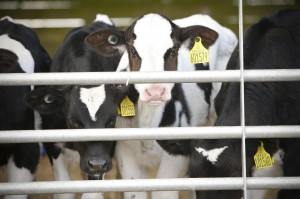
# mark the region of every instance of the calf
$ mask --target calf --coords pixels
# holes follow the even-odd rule
[[[283,10],[262,18],[259,22],[249,28],[245,35],[244,42],[244,65],[245,69],[300,69],[300,52],[298,48],[300,44],[300,10]],[[246,126],[261,125],[300,125],[300,82],[247,82],[244,87],[245,97],[245,122]],[[241,140],[223,139],[221,140],[194,140],[191,145],[185,145],[184,148],[190,156],[189,176],[193,177],[239,177],[242,175],[241,158]],[[218,118],[215,125],[218,126],[240,126],[240,83],[223,83],[222,87],[215,100],[215,105]],[[299,156],[295,152],[299,147],[299,138],[281,142],[286,153],[283,160],[283,168],[285,176],[299,176]],[[247,176],[251,175],[251,169],[254,164],[254,156],[262,142],[266,151],[272,155],[279,148],[279,140],[275,139],[246,139]],[[242,196],[242,191],[196,191],[197,198],[206,199],[212,198],[229,199],[240,199]],[[228,63],[228,70],[239,69],[239,52],[237,47]],[[299,191],[295,190],[280,191],[279,198],[300,198]],[[182,153],[180,148],[170,151],[174,154]],[[180,144],[184,145],[185,141]]]
[[[198,15],[194,18],[176,21],[181,27],[180,27],[166,17],[158,14],[147,14],[138,19],[124,31],[104,30],[96,32],[86,38],[86,42],[99,53],[110,56],[122,49],[125,50],[118,67],[118,71],[186,71],[205,70],[225,68],[228,59],[236,44],[237,40],[233,33],[220,25],[208,16]],[[212,88],[212,84],[180,84],[168,83],[162,84],[156,83],[154,84],[140,84],[130,85],[128,89],[128,97],[134,104],[136,110],[135,117],[126,117],[118,116],[116,126],[118,127],[145,127],[192,126],[205,125],[210,115],[211,94],[216,88]],[[158,169],[156,178],[175,178],[185,175],[188,162],[188,158],[181,156],[173,156],[163,151],[155,140],[132,140],[130,141],[118,141],[116,148],[116,156],[119,168],[122,178],[131,179],[147,178],[145,167]],[[189,50],[193,47],[195,38],[200,36],[204,46],[210,50],[209,63],[191,65],[188,56]],[[153,192],[151,197],[157,199],[168,198],[178,198],[178,192]],[[134,198],[142,199],[147,197],[146,192],[131,192],[125,194],[125,199]],[[202,23],[211,24],[210,28],[201,25]]]
[[[43,118],[43,129],[72,129],[95,128],[110,128],[114,127],[117,113],[117,108],[114,103],[118,104],[117,95],[113,95],[118,89],[111,85],[103,85],[92,86],[79,86],[81,85],[47,87],[30,92],[26,97],[28,105],[40,112]],[[93,72],[116,71],[120,57],[118,53],[111,57],[104,57],[96,53],[85,44],[84,40],[86,36],[93,32],[109,28],[118,31],[109,18],[105,15],[97,15],[97,19],[92,23],[88,25],[74,29],[68,33],[53,59],[51,67],[51,72]],[[93,180],[100,180],[104,178],[106,172],[110,171],[112,167],[112,157],[114,153],[115,146],[115,142],[111,141],[94,141],[92,142],[45,143],[45,148],[53,167],[54,175],[55,180],[70,180],[68,170],[70,162],[80,160],[80,167],[82,171],[86,173],[88,179]],[[82,198],[102,198],[102,193],[97,194],[83,194]],[[73,198],[73,194],[66,195],[62,194],[58,198]]]
[[[25,73],[48,72],[51,61],[49,56],[42,46],[34,30],[21,24],[17,23],[10,17],[5,17],[0,20],[0,73]],[[35,129],[35,116],[33,110],[26,106],[22,99],[27,92],[34,88],[31,86],[0,86],[0,130],[31,130]],[[40,151],[38,143],[24,143],[20,144],[0,144],[0,166],[7,165],[8,182],[25,182],[32,181],[39,161]],[[4,198],[27,198],[26,195],[11,195]]]

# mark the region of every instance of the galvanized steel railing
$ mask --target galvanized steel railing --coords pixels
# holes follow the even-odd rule
[[[40,142],[60,142],[83,141],[90,141],[101,140],[105,141],[118,140],[126,140],[157,139],[157,140],[180,139],[240,139],[242,135],[242,130],[241,126],[221,126],[217,127],[179,127],[181,128],[174,127],[152,128],[125,128],[103,129],[67,129],[45,130],[22,130],[0,131],[0,143],[17,143]],[[245,134],[246,138],[291,138],[300,137],[300,126],[294,125],[296,126],[245,126]]]
[[[0,184],[0,195],[9,194],[28,194],[57,193],[106,192],[140,191],[187,190],[244,190],[244,199],[247,199],[247,189],[300,189],[300,177],[294,177],[260,178],[246,177],[245,172],[245,138],[277,138],[282,137],[287,138],[300,137],[300,126],[245,126],[243,113],[244,111],[244,106],[242,106],[241,126],[223,127],[195,127],[167,128],[111,129],[41,130],[26,130],[4,131],[0,131],[0,143],[48,142],[86,141],[97,140],[101,140],[105,141],[112,140],[149,139],[222,139],[234,138],[241,139],[242,143],[243,165],[243,177],[235,178],[202,178],[198,179],[188,178],[174,179],[120,180],[90,181],[69,181],[47,182],[1,183]],[[300,81],[300,69],[278,70],[244,70],[242,61],[241,64],[241,70],[219,71],[167,72],[104,72],[84,73],[80,72],[76,73],[50,73],[28,74],[0,74],[0,86],[41,85],[95,85],[104,83],[108,84],[115,83],[120,84],[131,83],[147,83],[156,82],[160,83],[175,82],[184,82],[188,83],[195,82],[241,82],[242,85],[245,82],[264,81],[268,82],[273,81]],[[243,19],[242,0],[239,0],[239,36],[241,41],[243,37]],[[242,93],[241,98],[242,105],[244,103],[244,97]],[[240,41],[240,52],[243,52],[242,44]],[[240,59],[243,60],[243,54]]]
[[[8,85],[6,86],[37,85],[89,85],[110,84],[115,83],[120,84],[153,83],[175,83],[182,82],[187,83],[200,82],[240,82],[240,70],[216,70],[214,71],[200,71],[178,72],[174,71],[154,72],[75,72],[61,73],[63,72],[55,73],[37,73],[27,74],[23,73],[5,74],[0,74],[0,86]],[[279,69],[275,70],[267,69],[265,70],[244,70],[244,82],[251,82],[290,81],[300,81],[300,69]]]
[[[237,178],[191,178],[169,179],[145,179],[123,180],[76,181],[67,181],[45,182],[35,182],[13,183],[0,183],[0,194],[33,194],[56,193],[66,193],[99,192],[113,192],[136,191],[165,191],[188,190],[239,190],[243,189],[243,178],[235,177]],[[252,190],[253,189],[299,189],[300,185],[300,178],[292,177],[262,178],[256,178],[252,177],[246,179],[247,188]]]

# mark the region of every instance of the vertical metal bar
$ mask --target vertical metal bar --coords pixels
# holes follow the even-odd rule
[[[240,73],[240,113],[242,132],[242,138],[241,142],[242,146],[241,152],[242,158],[242,167],[243,187],[243,199],[247,199],[247,186],[246,182],[247,178],[246,165],[246,154],[245,125],[245,113],[244,92],[244,65],[243,36],[243,0],[239,0],[239,53]]]

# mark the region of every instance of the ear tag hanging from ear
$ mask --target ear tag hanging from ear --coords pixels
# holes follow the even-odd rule
[[[263,144],[263,142],[262,141],[260,146],[259,146],[257,151],[255,155],[254,156],[254,160],[256,167],[256,168],[260,169],[258,168],[267,168],[272,167],[274,163],[274,159],[271,157],[269,153],[265,151]]]
[[[195,39],[195,43],[193,47],[190,51],[189,56],[190,54],[190,60],[191,64],[193,64],[204,63],[209,62],[208,50],[204,47],[201,41],[201,39],[200,37],[196,37]]]
[[[133,103],[128,97],[127,95],[122,101],[119,108],[118,109],[118,113],[122,115],[123,117],[134,116],[135,116],[135,108]]]

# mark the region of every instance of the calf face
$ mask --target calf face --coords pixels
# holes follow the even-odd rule
[[[37,110],[41,113],[43,120],[43,129],[79,129],[102,128],[110,128],[114,127],[117,110],[116,104],[119,104],[117,93],[123,89],[110,85],[80,86],[61,86],[46,87],[27,94],[25,99],[30,107]],[[51,72],[94,72],[115,71],[119,63],[120,55],[109,57],[104,57],[96,53],[88,46],[84,42],[86,36],[93,32],[108,28],[117,29],[110,20],[108,16],[99,14],[93,23],[73,29],[67,34],[55,55],[51,67]],[[60,181],[62,177],[67,180],[66,175],[61,175],[61,170],[65,163],[60,157],[72,155],[64,153],[65,147],[79,152],[81,169],[86,173],[89,179],[101,179],[103,174],[112,168],[112,164],[111,159],[113,155],[115,142],[111,141],[104,142],[100,141],[84,142],[54,143],[55,144],[47,143],[45,145],[46,151],[49,156],[54,168],[59,168],[60,172],[54,177]]]
[[[38,111],[43,115],[49,118],[51,122],[56,122],[60,124],[60,128],[77,129],[106,128],[113,128],[115,124],[117,112],[117,106],[116,106],[123,97],[122,92],[118,89],[111,85],[102,85],[97,87],[71,86],[61,90],[49,87],[41,88],[30,92],[25,96],[25,100],[30,107]],[[112,164],[111,159],[114,153],[115,142],[103,142],[78,142],[70,144],[69,147],[78,151],[80,155],[80,167],[87,174],[89,179],[101,179],[103,174],[112,168]],[[117,98],[119,94],[121,98]]]
[[[157,14],[148,14],[141,17],[124,31],[108,29],[99,31],[92,34],[86,38],[86,43],[89,45],[99,53],[106,56],[113,56],[121,50],[126,50],[120,62],[118,70],[139,71],[174,71],[178,70],[178,55],[184,51],[193,47],[195,38],[199,36],[201,37],[203,45],[207,48],[214,43],[218,36],[216,32],[206,27],[200,26],[192,26],[181,28],[174,24],[171,20],[164,16]],[[155,105],[160,105],[171,99],[171,91],[174,86],[174,83],[166,83],[160,84],[138,84],[134,85],[139,94],[139,100]]]

